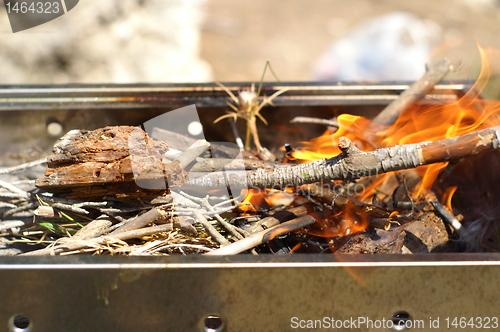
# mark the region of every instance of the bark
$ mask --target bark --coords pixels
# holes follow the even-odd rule
[[[36,180],[36,186],[48,191],[66,194],[68,198],[74,198],[83,200],[98,199],[107,196],[116,196],[122,198],[153,197],[169,193],[165,181],[157,181],[168,177],[168,186],[173,187],[183,184],[186,179],[187,173],[180,167],[178,162],[162,163],[162,155],[170,149],[166,143],[152,139],[138,127],[122,126],[116,126],[97,129],[93,131],[79,130],[72,130],[65,135],[54,145],[53,152],[47,159],[48,168],[44,178]]]
[[[219,173],[209,174],[205,173],[203,177],[196,178],[196,174],[190,174],[190,179],[185,185],[200,187],[222,187],[228,184],[258,189],[263,188],[283,189],[287,187],[295,187],[324,180],[352,180],[367,176],[377,175],[387,172],[413,168],[423,165],[456,160],[486,151],[498,149],[500,145],[500,125],[460,136],[437,141],[403,145],[379,149],[369,152],[363,152],[356,148],[348,138],[342,136],[339,140],[339,147],[343,153],[330,159],[323,159],[308,163],[287,167],[280,167],[273,169],[261,169],[254,171],[241,172],[236,171],[232,172],[228,171],[223,177]]]

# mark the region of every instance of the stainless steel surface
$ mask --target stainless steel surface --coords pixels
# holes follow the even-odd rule
[[[0,147],[0,166],[8,166],[38,158],[49,152],[57,138],[71,129],[92,129],[112,125],[131,125],[136,126],[158,115],[183,106],[195,104],[199,111],[201,120],[209,124],[227,111],[228,94],[216,84],[131,84],[119,85],[113,84],[97,85],[87,84],[85,85],[34,85],[0,86],[0,137],[4,143]],[[273,100],[275,108],[265,110],[264,115],[270,124],[270,137],[266,137],[265,127],[260,130],[262,144],[274,142],[276,146],[292,142],[306,141],[321,134],[323,127],[313,126],[306,126],[311,136],[300,133],[298,137],[298,125],[288,125],[290,130],[279,137],[282,141],[276,142],[272,123],[283,125],[298,114],[329,118],[336,112],[340,114],[345,112],[372,117],[409,86],[404,83],[333,83],[284,82],[264,84],[262,95],[269,95],[286,87],[289,91]],[[470,86],[465,82],[460,83],[446,83],[436,86],[433,92],[420,102],[424,103],[442,104],[456,101]],[[251,83],[228,83],[227,85],[235,94],[239,89],[251,87]],[[231,140],[235,139],[229,133],[229,137],[208,137],[219,141]],[[49,129],[55,127],[60,128],[60,132],[52,133]],[[224,135],[220,132],[211,131],[218,135]],[[208,131],[212,127],[207,125]]]
[[[268,331],[319,330],[294,328],[306,324],[309,319],[332,323],[331,318],[343,321],[365,319],[367,324],[336,330],[377,331],[392,331],[391,329],[367,325],[369,320],[381,325],[399,310],[410,314],[413,324],[423,324],[423,328],[415,328],[411,331],[448,331],[445,318],[462,317],[500,317],[497,304],[500,297],[500,254],[473,254],[445,255],[433,254],[421,256],[386,255],[370,256],[295,255],[289,256],[238,256],[221,258],[195,257],[96,257],[88,256],[32,258],[0,258],[0,271],[2,307],[0,321],[4,328],[14,316],[20,314],[29,318],[31,331],[204,331],[204,320],[208,315],[220,316],[226,331]],[[440,327],[431,329],[429,321],[439,319]]]
[[[0,111],[21,110],[87,109],[108,108],[117,109],[163,107],[175,108],[195,104],[199,107],[225,107],[228,96],[224,90],[213,84],[140,84],[118,85],[106,84],[108,85],[48,85],[33,86],[29,85],[11,86],[0,86]],[[398,94],[407,89],[410,84],[400,83],[396,84],[364,83],[329,83],[288,82],[284,83],[266,83],[263,87],[263,94],[269,96],[273,93],[286,87],[289,91],[273,100],[274,104],[278,106],[292,106],[365,105],[386,105],[396,98]],[[457,93],[469,88],[471,84],[463,83],[449,83],[436,86],[423,102],[428,103],[452,102],[457,100]],[[235,93],[244,87],[248,88],[252,83],[228,83],[227,86]]]

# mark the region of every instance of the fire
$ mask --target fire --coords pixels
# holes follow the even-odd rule
[[[458,188],[458,186],[449,186],[451,187],[446,188],[444,193],[442,199],[445,203],[446,207],[451,211],[453,210],[452,205],[452,198],[454,194]]]
[[[415,105],[403,113],[393,125],[385,128],[374,128],[370,120],[363,117],[343,114],[338,117],[339,130],[333,134],[329,132],[304,144],[302,148],[294,153],[293,157],[305,162],[331,157],[340,153],[337,144],[339,138],[343,136],[348,137],[360,150],[367,151],[397,145],[439,140],[465,134],[500,124],[500,105],[498,101],[482,100],[479,95],[485,88],[491,73],[487,58],[489,53],[480,48],[482,66],[481,71],[476,82],[470,90],[456,102],[448,105],[431,106],[427,105]],[[415,171],[421,178],[420,182],[411,194],[412,198],[416,199],[433,187],[439,174],[447,167],[448,163],[442,163],[418,167]],[[345,226],[338,225],[335,229],[323,230],[321,234],[327,237],[342,233],[341,228],[358,231],[362,229],[359,225],[366,227],[367,223],[359,221],[359,217],[345,212],[341,221],[350,220],[352,224]],[[357,198],[364,200],[372,197],[381,184],[394,177],[394,172],[378,176],[366,189],[363,195]],[[456,188],[444,188],[443,192],[447,193],[443,198],[451,208],[451,198]]]
[[[261,209],[268,209],[280,205],[289,205],[294,198],[291,190],[287,190],[283,191],[272,189],[259,190],[253,189],[249,189],[244,199],[240,204],[238,208],[242,212],[246,214],[256,213]]]
[[[323,237],[335,237],[348,235],[357,233],[367,228],[368,226],[368,219],[366,215],[354,212],[352,209],[346,209],[345,212],[336,214],[323,219],[317,219],[315,224],[305,231],[308,234]]]

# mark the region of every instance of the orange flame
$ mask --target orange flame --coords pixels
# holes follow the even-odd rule
[[[447,208],[451,211],[453,211],[452,204],[452,198],[454,194],[458,188],[458,186],[451,186],[447,188],[446,188],[442,198],[442,200],[445,204]]]
[[[350,235],[360,232],[368,227],[368,220],[367,215],[355,213],[353,210],[347,209],[342,213],[340,213],[332,217],[321,220],[317,220],[315,224],[309,228],[306,232],[308,234],[324,237],[334,237]]]
[[[242,212],[246,214],[254,213],[263,208],[266,209],[280,205],[289,205],[293,200],[295,196],[288,190],[283,191],[272,189],[259,190],[253,189],[249,189],[244,199],[240,204],[238,208]]]
[[[331,157],[340,153],[337,145],[339,137],[346,136],[360,149],[366,151],[397,145],[439,140],[457,136],[500,124],[500,102],[481,99],[480,94],[485,88],[490,78],[490,66],[487,60],[490,52],[479,48],[482,64],[481,72],[476,82],[468,92],[456,102],[448,105],[433,106],[422,104],[413,106],[402,114],[394,124],[381,131],[375,132],[369,129],[370,120],[363,117],[343,114],[338,117],[339,130],[333,134],[329,132],[304,144],[303,148],[293,153],[293,157],[305,162]],[[411,194],[412,198],[417,198],[433,186],[439,174],[449,163],[440,163],[431,165],[418,167],[415,171],[421,178],[420,183]],[[393,177],[394,172],[380,175],[366,190],[360,199],[367,199],[374,195],[376,188]],[[366,227],[366,222],[359,223],[359,217],[345,214],[341,220],[352,220],[351,225],[345,227],[350,230],[357,223]],[[327,230],[323,226],[322,234],[326,237],[341,233],[337,230]],[[448,190],[447,200],[450,206],[453,192]]]

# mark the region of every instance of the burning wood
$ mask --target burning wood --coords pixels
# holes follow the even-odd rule
[[[338,147],[343,153],[331,158],[288,167],[278,167],[272,170],[258,170],[251,172],[232,173],[231,182],[242,184],[248,183],[250,188],[264,188],[283,189],[287,187],[295,187],[304,184],[333,180],[354,180],[363,177],[377,175],[389,172],[413,168],[420,166],[457,160],[483,152],[495,150],[500,147],[500,125],[472,133],[439,141],[402,145],[379,149],[369,152],[360,151],[347,137],[339,137]],[[186,183],[195,186],[219,187],[224,185],[224,180],[217,176],[206,176],[201,180],[190,178]]]
[[[433,88],[437,84],[441,81],[444,76],[452,69],[451,62],[447,59],[442,60],[427,66],[427,70],[423,77],[413,84],[405,91],[399,95],[395,101],[391,103],[380,113],[372,120],[372,125],[384,125],[386,126],[394,124],[401,114],[416,103],[420,99],[424,98]]]
[[[11,239],[30,239],[32,243],[46,241],[51,246],[23,254],[28,255],[70,254],[87,252],[137,255],[183,253],[234,254],[251,250],[255,253],[331,252],[342,253],[411,253],[453,250],[450,239],[460,238],[469,244],[468,250],[484,250],[450,215],[452,194],[434,181],[449,162],[463,164],[458,161],[494,153],[500,148],[500,128],[495,109],[475,98],[476,90],[455,104],[432,109],[403,103],[392,107],[373,120],[346,115],[338,116],[339,130],[314,140],[310,144],[286,153],[303,164],[290,161],[283,163],[260,160],[249,152],[240,153],[244,157],[239,164],[230,159],[241,152],[237,149],[214,145],[156,128],[152,138],[139,128],[122,126],[102,128],[94,131],[71,131],[55,144],[53,154],[47,158],[48,169],[45,177],[36,181],[37,189],[26,189],[19,185],[0,180],[0,209],[3,219],[0,223],[0,231]],[[407,100],[418,90],[418,99],[450,69],[449,62],[442,61],[400,98]],[[229,183],[252,189],[236,197],[221,197],[218,191]],[[248,140],[252,134],[261,159],[263,150],[258,139],[255,124],[249,123]],[[0,174],[35,166],[44,160],[20,167],[0,170]],[[261,104],[253,105],[253,120],[260,116]],[[442,127],[432,133],[428,116]],[[170,149],[168,142],[179,142],[180,150]],[[204,188],[205,197],[198,197],[191,192]],[[472,105],[466,116],[459,112]],[[226,169],[224,176],[213,170]],[[424,113],[428,117],[423,120],[417,118]],[[433,191],[440,194],[441,205]],[[244,111],[236,106],[235,113]]]
[[[207,253],[207,255],[224,255],[237,254],[253,248],[264,243],[266,243],[276,237],[302,228],[315,223],[316,219],[311,215],[307,215],[284,222],[264,231],[252,235],[242,240],[241,240],[217,250]]]
[[[347,235],[357,233],[367,227],[365,221],[372,224],[385,217],[384,224],[390,226],[392,221],[390,211],[361,202],[352,197],[340,196],[325,188],[316,184],[297,185],[295,191],[305,197],[316,197],[325,204],[332,206],[315,215],[304,206],[290,208],[263,219],[242,234],[248,238],[231,243],[207,219],[199,207],[191,210],[194,218],[206,228],[212,238],[225,248],[208,253],[215,255],[241,252],[247,250],[281,235],[308,226],[313,228],[306,228],[306,233],[329,237]],[[92,236],[82,238],[78,235],[64,241],[59,241],[54,247],[28,253],[30,255],[57,254],[68,252],[76,252],[85,248],[105,245],[160,232],[169,232],[173,230],[173,225],[179,227],[180,223],[174,224],[172,204],[168,204],[161,207],[155,207],[110,232],[105,230],[110,228],[109,219],[105,219],[105,226],[98,227],[98,231]],[[429,161],[438,162],[455,159],[498,147],[498,128],[494,127],[442,141],[411,145],[396,149],[417,149],[418,163],[412,166],[423,164]],[[360,167],[365,170],[372,165],[384,165],[384,161],[393,158],[405,159],[382,149],[366,153],[355,148],[347,138],[341,138],[339,142],[343,153],[340,157],[334,158],[335,164],[323,159],[323,168],[337,167],[340,162],[355,168]],[[408,233],[419,236],[427,231],[418,229],[423,224],[414,220],[411,224],[405,219],[405,228],[398,228],[398,235],[386,229],[387,234],[382,234],[385,240],[373,244],[366,238],[359,243],[364,243],[362,252],[401,252],[404,241],[400,240]],[[89,208],[97,208],[104,213],[107,209],[100,209],[97,204],[88,204],[78,207],[74,205],[77,201],[66,199],[60,202],[54,200],[50,203],[53,208],[69,211],[75,214],[89,215]],[[62,153],[61,144],[57,144],[55,148],[57,158],[52,157],[48,160],[62,160],[61,155],[67,156],[65,168],[72,167],[68,160],[73,161],[77,166],[83,159],[86,163],[89,157]],[[100,144],[99,149],[91,152],[99,157],[92,157],[92,162],[103,159],[101,150],[111,155],[118,154],[124,149],[114,152],[112,146]],[[84,141],[89,136],[103,137],[103,133],[125,131],[120,127],[100,130],[83,137]],[[57,176],[54,188],[57,193],[68,184],[63,182],[66,178]],[[339,246],[339,252],[358,252],[348,242]],[[365,220],[358,223],[359,229],[353,224],[343,226],[344,218],[351,219],[361,218]],[[10,186],[5,187],[24,198],[29,199],[30,194]],[[152,223],[156,223],[162,219],[168,225],[145,227]],[[281,170],[293,170],[303,166],[281,166]],[[49,190],[48,181],[44,179],[37,182]],[[46,175],[50,177],[57,172],[49,167]],[[267,230],[258,231],[257,225],[266,225]],[[130,192],[121,191],[121,196],[130,198]],[[71,142],[76,146],[80,147],[79,141],[73,138]],[[362,172],[351,172],[350,180]],[[435,244],[423,247],[428,251],[433,249]],[[162,146],[156,142],[151,140],[150,145]],[[77,181],[72,181],[70,185],[82,185]],[[111,144],[112,139],[107,139],[107,143]],[[135,193],[137,189],[133,188],[131,194]],[[209,206],[208,212],[215,209]],[[95,223],[103,218],[97,217]],[[75,195],[74,189],[69,195]],[[261,169],[250,174],[259,173]],[[384,168],[384,171],[395,170]],[[441,229],[441,234],[447,234]],[[363,235],[356,235],[356,239]],[[400,224],[401,219],[395,223]],[[219,213],[214,213],[220,218]],[[302,178],[308,178],[302,174]],[[346,216],[351,213],[351,217]]]

